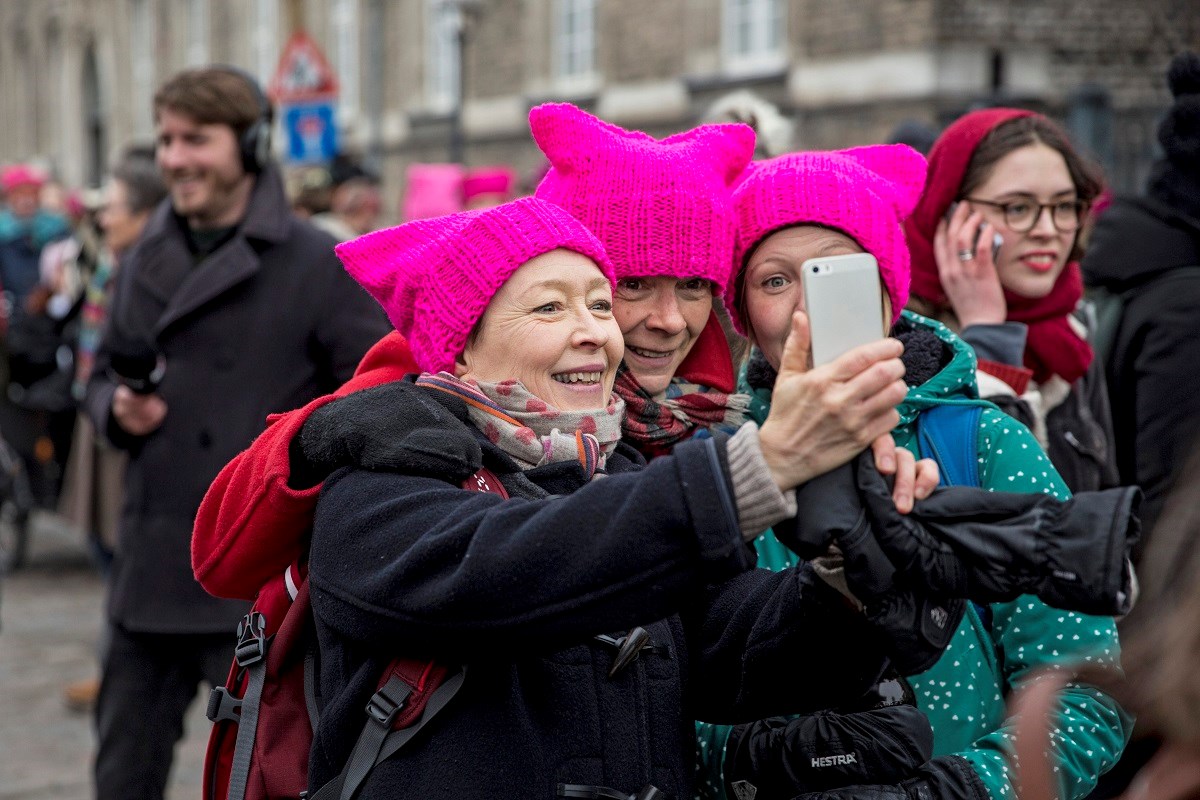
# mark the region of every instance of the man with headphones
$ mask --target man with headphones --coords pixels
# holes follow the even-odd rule
[[[191,527],[202,497],[219,470],[262,431],[270,414],[298,407],[346,382],[366,350],[390,329],[378,307],[345,272],[333,252],[333,239],[291,214],[279,170],[270,160],[271,106],[251,76],[233,67],[212,66],[179,72],[155,94],[156,157],[169,192],[122,263],[113,294],[109,325],[98,351],[85,402],[98,431],[130,454],[116,556],[109,580],[107,606],[111,642],[104,657],[101,687],[96,710],[99,748],[94,768],[99,799],[162,798],[185,712],[202,681],[221,685],[231,662],[233,633],[248,606],[207,595],[193,577],[190,561]]]

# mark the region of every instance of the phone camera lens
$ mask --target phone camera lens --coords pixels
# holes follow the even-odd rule
[[[812,271],[814,274],[819,272],[821,267],[817,266],[812,266]]]

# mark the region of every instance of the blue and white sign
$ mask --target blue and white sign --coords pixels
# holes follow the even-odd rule
[[[331,161],[338,152],[336,112],[333,98],[300,103],[290,103],[283,106],[282,120],[287,140],[287,158],[289,162],[310,164]]]

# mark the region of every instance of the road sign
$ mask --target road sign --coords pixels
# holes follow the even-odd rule
[[[338,83],[335,75],[319,46],[302,30],[292,35],[284,47],[276,70],[268,88],[268,93],[277,103],[288,104],[312,101],[318,98],[334,98],[338,91]]]
[[[305,103],[290,103],[282,106],[282,118],[287,140],[287,157],[289,161],[299,163],[329,162],[338,153],[335,106],[332,99],[327,98]]]

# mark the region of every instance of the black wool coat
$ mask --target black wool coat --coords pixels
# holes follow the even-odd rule
[[[1139,485],[1144,491],[1142,549],[1178,472],[1198,443],[1200,432],[1200,220],[1148,198],[1117,199],[1097,220],[1082,267],[1087,284],[1127,293],[1124,309],[1106,368],[1116,445],[1116,459],[1122,483]]]
[[[722,440],[686,441],[639,472],[640,458],[624,445],[608,459],[608,476],[586,482],[577,463],[554,463],[523,472],[472,427],[484,452],[484,462],[505,484],[513,498],[467,491],[437,476],[344,469],[327,480],[317,507],[308,580],[320,646],[320,684],[323,707],[311,757],[310,786],[314,791],[340,772],[365,721],[364,708],[390,658],[402,654],[469,666],[460,692],[410,743],[370,773],[362,798],[554,798],[559,783],[601,786],[631,795],[651,784],[677,800],[693,797],[696,746],[693,719],[734,722],[822,707],[861,695],[884,668],[884,648],[860,616],[806,565],[777,573],[754,569],[755,555],[738,533]],[[614,649],[593,637],[618,634],[642,625],[656,645],[611,678]]]
[[[122,262],[113,294],[109,326],[100,345],[85,402],[90,417],[112,443],[129,451],[130,457],[116,559],[110,581],[108,617],[130,631],[169,633],[232,632],[247,606],[208,595],[194,579],[189,558],[193,520],[206,489],[220,469],[260,433],[269,414],[289,410],[334,389],[351,376],[360,358],[389,328],[380,307],[345,272],[333,252],[334,240],[291,214],[278,170],[270,168],[257,178],[247,213],[233,237],[197,265],[188,248],[184,221],[174,214],[169,199],[157,208],[138,243]],[[161,428],[143,437],[132,436],[118,426],[110,413],[116,384],[108,374],[114,343],[132,341],[151,345],[165,355],[166,371],[158,392],[169,408]]]

